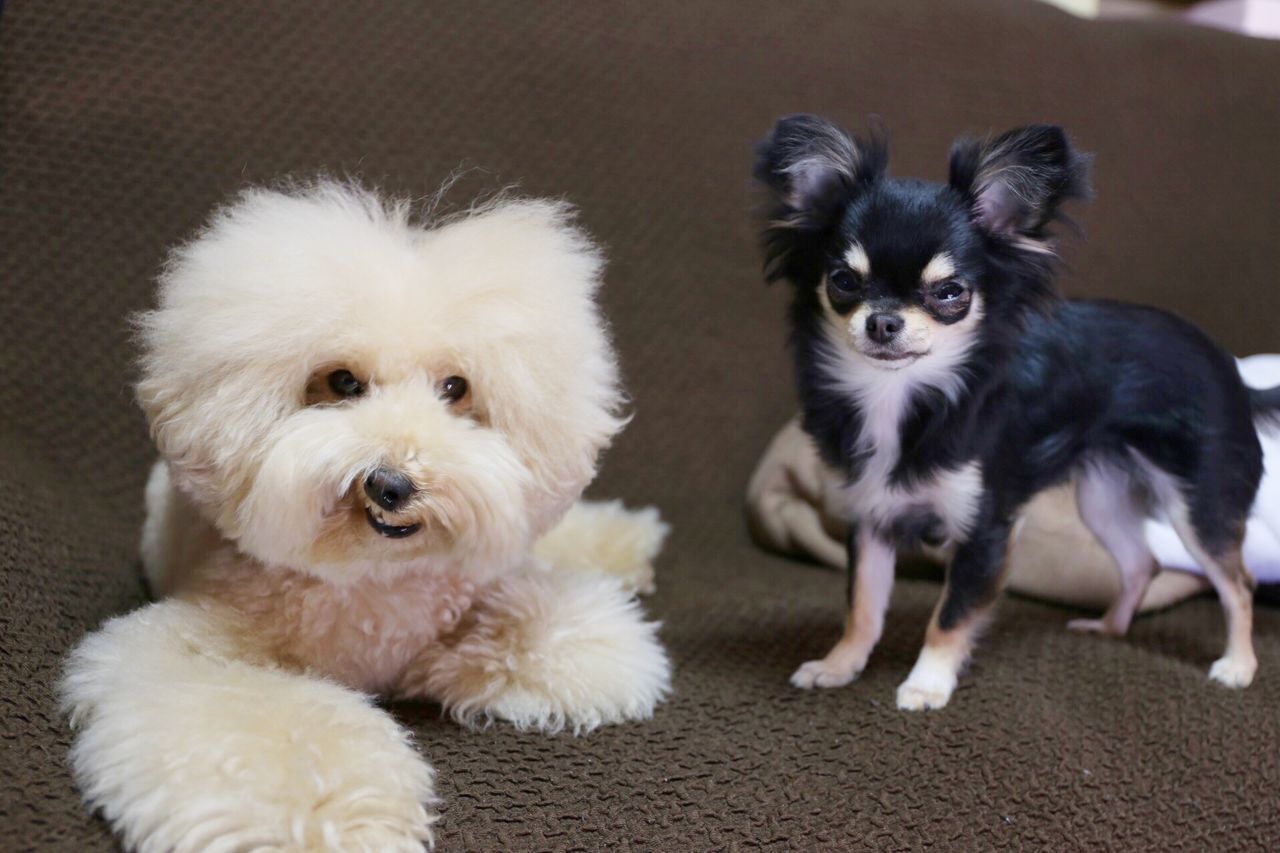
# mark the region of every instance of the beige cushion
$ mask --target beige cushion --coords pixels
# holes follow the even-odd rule
[[[843,523],[831,508],[829,495],[834,476],[821,461],[810,439],[794,418],[776,434],[758,464],[748,486],[747,509],[752,536],[759,545],[777,553],[807,557],[838,568],[844,567]],[[1103,609],[1119,594],[1119,576],[1111,558],[1084,525],[1077,512],[1071,485],[1046,490],[1028,505],[1010,553],[1010,566],[1007,588],[1014,592],[1066,605]],[[1150,585],[1139,610],[1145,611],[1167,607],[1210,588],[1208,582],[1198,575],[1177,571],[1162,571]],[[946,555],[932,554],[939,560]]]

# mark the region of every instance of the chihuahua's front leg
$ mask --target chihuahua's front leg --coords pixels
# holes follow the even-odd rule
[[[842,638],[823,659],[806,662],[791,676],[791,683],[798,688],[837,687],[848,684],[860,674],[881,635],[894,579],[895,548],[875,534],[867,524],[851,524],[847,540],[849,610]]]
[[[976,638],[987,623],[1003,579],[1011,528],[1010,523],[991,520],[980,520],[975,525],[974,537],[958,546],[949,568],[942,597],[932,616],[926,635],[925,645],[907,679],[897,690],[897,706],[904,710],[940,709],[947,704],[957,683],[959,673],[968,660]]]

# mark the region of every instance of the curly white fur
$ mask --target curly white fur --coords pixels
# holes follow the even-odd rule
[[[580,502],[572,507],[555,527],[538,541],[534,552],[539,558],[555,566],[591,571],[602,571],[618,578],[626,589],[645,594],[655,591],[655,575],[653,563],[661,549],[670,527],[662,521],[656,509],[628,510],[620,500],[605,502]]]
[[[267,849],[417,850],[430,837],[432,774],[396,723],[363,695],[333,683],[283,670],[264,659],[233,611],[168,600],[111,621],[75,649],[63,687],[71,702],[72,723],[79,731],[71,761],[87,799],[121,830],[126,846],[145,851],[197,851]]]
[[[575,572],[551,572],[533,565],[526,573],[485,590],[469,613],[466,629],[417,660],[405,679],[405,692],[436,697],[455,718],[466,724],[504,718],[522,729],[590,731],[600,725],[648,717],[667,689],[668,662],[656,642],[656,624],[643,622],[638,604],[611,578]],[[635,649],[654,649],[658,653],[639,657]]]
[[[162,455],[149,481],[142,553],[153,590],[167,599],[109,623],[74,651],[61,689],[77,732],[72,764],[88,798],[138,850],[332,849],[412,850],[430,841],[431,770],[391,718],[370,703],[366,692],[435,699],[466,723],[505,718],[521,727],[582,732],[601,724],[647,718],[669,689],[669,665],[655,630],[617,578],[646,587],[666,528],[652,510],[629,514],[620,505],[575,509],[534,554],[534,542],[570,509],[595,471],[596,456],[623,424],[615,360],[594,299],[603,260],[562,204],[504,200],[429,227],[411,222],[408,208],[352,187],[323,183],[287,193],[253,190],[219,213],[197,240],[175,252],[161,280],[159,307],[138,320],[144,352],[138,394]],[[405,502],[387,509],[365,492],[365,477],[391,467],[415,486]],[[359,394],[335,395],[327,378],[340,369],[360,378]],[[466,378],[465,398],[444,395],[446,378]]]

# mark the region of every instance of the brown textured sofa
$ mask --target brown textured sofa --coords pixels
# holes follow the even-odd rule
[[[750,147],[777,115],[805,109],[853,124],[877,113],[893,133],[895,171],[941,178],[951,137],[1037,119],[1061,122],[1097,157],[1097,203],[1076,210],[1089,239],[1068,243],[1066,290],[1147,300],[1192,316],[1240,354],[1280,347],[1280,45],[1172,24],[1089,24],[1027,0],[794,4],[785,2],[396,4],[144,2],[105,4],[11,1],[0,16],[0,850],[112,849],[106,824],[82,811],[64,759],[69,738],[51,692],[63,653],[90,627],[143,601],[135,548],[150,443],[131,398],[126,314],[144,305],[164,249],[191,232],[214,203],[248,182],[321,170],[358,175],[398,192],[428,195],[457,167],[470,167],[450,198],[516,180],[530,193],[566,195],[610,250],[607,302],[638,416],[608,457],[594,494],[659,505],[674,527],[651,601],[677,665],[676,692],[652,722],[600,731],[582,739],[457,728],[431,707],[397,707],[440,773],[443,849],[1277,849],[1280,839],[1280,612],[1262,607],[1257,616],[1258,682],[1241,695],[1212,688],[1204,677],[1224,630],[1216,603],[1205,598],[1139,621],[1123,643],[1067,634],[1064,610],[1011,598],[949,708],[926,716],[898,713],[891,698],[918,648],[937,585],[900,581],[883,643],[860,682],[842,690],[801,694],[786,684],[794,665],[824,651],[839,628],[842,579],[755,551],[741,519],[741,495],[757,454],[794,407],[784,340],[784,289],[762,287],[750,214]]]

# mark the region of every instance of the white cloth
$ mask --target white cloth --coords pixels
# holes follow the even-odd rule
[[[1266,469],[1252,515],[1247,526],[1243,557],[1246,565],[1258,581],[1264,583],[1280,583],[1280,429],[1273,425],[1264,425],[1260,431]],[[1152,550],[1163,567],[1203,574],[1202,569],[1184,547],[1172,527],[1165,522],[1152,520],[1146,523],[1146,535]],[[1258,388],[1269,388],[1280,384],[1280,355],[1253,355],[1238,361],[1240,372],[1247,385]]]

